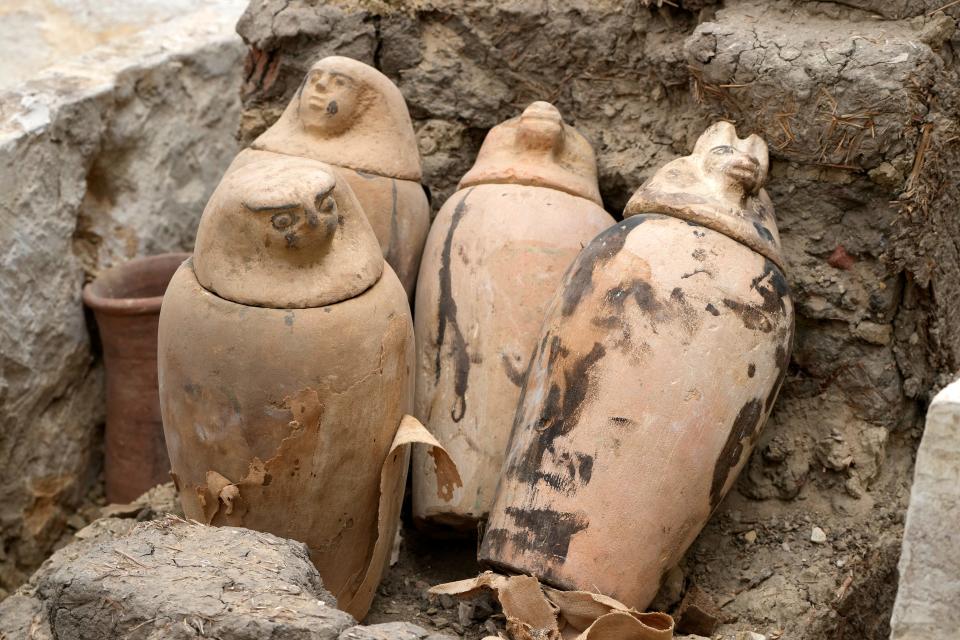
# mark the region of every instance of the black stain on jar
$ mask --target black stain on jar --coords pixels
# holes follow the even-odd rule
[[[719,311],[713,304],[709,303],[705,306],[705,310],[709,312],[711,315],[715,316],[719,316],[720,312]]]
[[[569,433],[578,423],[581,411],[593,384],[592,369],[605,355],[606,349],[599,343],[595,343],[588,354],[569,360],[570,351],[564,347],[558,336],[552,336],[548,346],[544,342],[532,360],[542,362],[544,346],[549,350],[546,355],[546,379],[552,383],[532,425],[522,425],[529,374],[524,385],[513,429],[515,435],[519,432],[531,433],[532,438],[526,450],[512,452],[510,465],[508,472],[510,476],[532,485],[541,479],[554,488],[570,493],[589,482],[592,475],[593,458],[586,453],[561,451],[557,446],[556,439]]]
[[[764,301],[760,309],[768,313],[786,313],[784,299],[790,295],[790,289],[785,277],[780,269],[771,260],[764,258],[763,272],[752,280],[750,288],[758,293]]]
[[[591,480],[594,461],[593,456],[577,452],[572,453],[564,451],[553,455],[552,464],[558,470],[547,472],[539,470],[534,474],[534,482],[543,482],[558,492],[571,495],[581,486],[586,486]]]
[[[753,225],[759,236],[763,239],[768,242],[773,242],[774,238],[772,233],[763,225],[758,222],[753,222]]]
[[[715,464],[713,474],[710,492],[710,502],[711,512],[717,507],[724,496],[723,490],[731,472],[740,461],[745,450],[751,448],[757,436],[764,416],[762,402],[758,399],[752,399],[742,406],[732,426],[722,450]]]
[[[786,375],[788,369],[790,358],[790,352],[792,348],[793,332],[791,327],[789,335],[785,341],[786,345],[778,345],[775,354],[775,367],[777,371],[777,377],[775,383],[768,394],[764,404],[764,410],[768,413],[772,408]]]
[[[488,530],[483,540],[481,556],[485,558],[496,558],[502,556],[506,543],[511,543],[516,551],[531,553],[543,556],[551,562],[562,561],[566,558],[571,539],[575,534],[588,528],[589,522],[583,514],[566,513],[544,508],[532,509],[524,509],[516,507],[506,507],[506,514],[512,519],[515,529],[511,530],[500,528]]]
[[[387,253],[385,257],[386,261],[398,271],[400,260],[400,253],[402,249],[402,244],[399,238],[398,199],[398,194],[397,183],[395,179],[391,179],[391,215],[390,222],[391,234],[390,241]]]
[[[472,187],[464,195],[455,207],[441,254],[441,265],[439,271],[439,300],[435,366],[435,382],[438,382],[441,374],[441,363],[448,327],[450,331],[450,354],[454,369],[454,391],[456,399],[450,413],[453,422],[458,422],[463,418],[466,408],[465,396],[469,380],[470,360],[466,342],[457,320],[457,306],[452,294],[451,254],[454,234],[467,211],[466,201],[472,191]]]
[[[739,317],[746,328],[752,330],[758,330],[764,333],[770,333],[774,328],[772,323],[760,306],[729,299],[724,299],[723,304],[734,312]]]
[[[517,387],[521,387],[523,383],[525,370],[516,368],[513,363],[511,357],[505,353],[501,353],[501,361],[505,374],[511,382]]]
[[[627,237],[633,229],[650,219],[664,217],[659,215],[638,215],[626,219],[601,233],[583,249],[568,271],[564,278],[561,314],[565,317],[569,316],[576,310],[582,299],[594,289],[593,279],[595,271],[607,263],[617,255],[623,247]]]
[[[769,333],[784,319],[787,313],[785,300],[789,297],[790,293],[789,285],[779,268],[770,259],[764,259],[764,266],[762,272],[751,281],[750,290],[756,292],[763,299],[761,304],[750,303],[728,298],[723,300],[723,304],[734,312],[748,329]]]
[[[747,369],[747,373],[748,377],[753,378],[755,375],[756,371],[756,367],[754,363],[750,363]]]
[[[338,103],[334,100],[330,100],[326,107],[326,113],[329,115],[334,115],[338,113]]]

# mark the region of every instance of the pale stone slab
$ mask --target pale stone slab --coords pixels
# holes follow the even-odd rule
[[[899,567],[900,581],[891,624],[891,640],[914,640],[947,637],[960,627],[960,496],[960,381],[956,381],[938,393],[929,407],[924,434],[918,451]]]
[[[238,148],[234,136],[239,120],[239,94],[244,48],[233,27],[245,0],[211,0],[128,38],[119,37],[78,57],[65,58],[15,88],[0,92],[0,289],[0,535],[0,597],[25,579],[66,531],[65,521],[97,472],[97,425],[103,421],[103,380],[81,301],[81,286],[105,266],[140,255],[191,249],[197,221],[210,192]],[[30,3],[31,12],[42,3]]]

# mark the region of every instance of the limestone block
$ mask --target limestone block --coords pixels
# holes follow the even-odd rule
[[[925,430],[917,455],[899,567],[900,580],[891,623],[891,640],[916,640],[947,636],[960,626],[960,610],[956,607],[960,599],[960,538],[956,535],[960,521],[960,380],[948,386],[936,395],[928,410]]]
[[[191,248],[198,217],[213,186],[237,149],[233,135],[238,121],[242,47],[232,28],[243,3],[239,0],[216,0],[195,11],[145,30],[129,41],[120,38],[77,59],[60,62],[19,87],[0,94],[0,267],[0,409],[0,548],[0,595],[23,580],[64,532],[64,521],[98,470],[97,425],[103,421],[103,379],[80,298],[82,284],[104,266],[138,255]]]

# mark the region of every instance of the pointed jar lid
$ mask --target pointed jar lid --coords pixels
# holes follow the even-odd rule
[[[520,116],[501,123],[488,132],[472,168],[459,182],[460,189],[481,184],[516,184],[551,188],[584,198],[602,206],[597,179],[597,170],[594,152],[586,138],[575,129],[564,123],[558,109],[548,102],[538,101],[528,106]]]
[[[738,139],[734,125],[721,121],[712,125],[700,136],[691,155],[673,160],[661,168],[635,192],[625,207],[624,217],[645,213],[662,213],[703,225],[738,241],[768,258],[784,271],[781,243],[771,200],[762,187],[767,179],[769,163],[767,145],[761,138],[754,134],[745,139]]]

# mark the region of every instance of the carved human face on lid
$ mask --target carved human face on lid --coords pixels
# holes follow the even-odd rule
[[[307,130],[317,133],[331,135],[339,134],[348,129],[361,113],[364,106],[363,95],[366,89],[362,82],[345,71],[335,69],[327,58],[313,67],[306,76],[299,95],[298,115],[303,125]]]
[[[252,143],[251,148],[307,158],[380,176],[417,181],[421,179],[420,158],[414,131],[404,99],[398,87],[379,71],[357,60],[339,56],[331,56],[318,61],[309,69],[299,89],[276,122]]]
[[[516,142],[522,150],[550,151],[558,153],[562,147],[564,135],[562,116],[557,108],[548,102],[538,101],[528,106],[520,116],[516,136]]]
[[[700,160],[705,176],[713,180],[721,190],[727,191],[725,195],[738,199],[756,195],[766,180],[768,168],[768,154],[766,144],[754,134],[745,139],[738,139],[734,125],[727,122],[718,122],[706,130],[697,141],[693,154]]]

